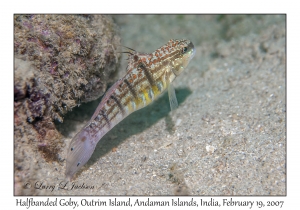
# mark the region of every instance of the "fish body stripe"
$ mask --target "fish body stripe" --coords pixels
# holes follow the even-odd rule
[[[111,95],[110,98],[114,101],[115,101],[116,104],[124,116],[124,107],[123,106],[117,98],[113,95]]]

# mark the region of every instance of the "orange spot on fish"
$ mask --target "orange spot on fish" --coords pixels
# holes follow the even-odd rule
[[[133,74],[133,78],[136,79],[137,78],[136,74]]]
[[[116,89],[121,93],[123,92],[123,89],[120,85],[119,88]]]
[[[81,141],[84,142],[87,138],[85,136],[81,138]]]
[[[107,105],[110,106],[111,104],[111,100],[108,99],[107,101]]]

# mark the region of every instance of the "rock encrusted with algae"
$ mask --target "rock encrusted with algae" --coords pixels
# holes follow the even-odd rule
[[[28,122],[34,122],[38,117],[49,116],[53,119],[63,121],[62,116],[66,112],[82,102],[87,102],[100,97],[106,89],[106,85],[110,75],[115,72],[117,66],[118,56],[115,50],[116,46],[120,44],[120,38],[117,34],[116,27],[113,22],[108,16],[96,15],[15,15],[14,20],[15,27],[14,48],[15,56],[17,65],[15,67],[15,100],[22,100],[26,99],[30,113],[28,113]],[[32,67],[25,72],[23,66],[28,66],[30,62]],[[19,80],[19,75],[25,75],[27,77]]]
[[[35,150],[37,148],[41,151],[46,159],[57,159],[57,153],[62,147],[64,143],[61,139],[61,134],[57,131],[53,122],[55,120],[63,122],[63,115],[79,104],[97,99],[105,92],[108,83],[112,81],[118,65],[119,54],[116,51],[117,46],[120,45],[120,38],[117,27],[114,23],[110,16],[100,15],[14,15],[14,54],[15,58],[14,73],[14,117],[15,157],[15,168],[22,168],[22,161],[24,161],[26,150],[23,149],[25,143]]]

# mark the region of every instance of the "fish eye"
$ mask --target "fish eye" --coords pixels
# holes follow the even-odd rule
[[[187,52],[187,47],[183,47],[182,52],[183,54]]]

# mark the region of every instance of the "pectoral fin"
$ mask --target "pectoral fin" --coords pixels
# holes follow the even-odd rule
[[[178,106],[178,104],[176,96],[175,90],[171,82],[170,84],[169,82],[168,87],[168,91],[170,106],[172,111],[175,110]]]

